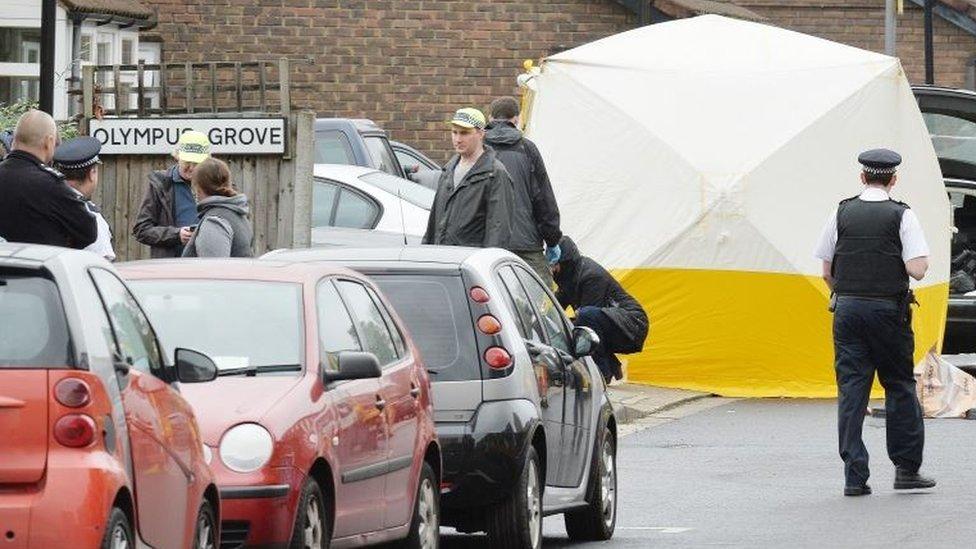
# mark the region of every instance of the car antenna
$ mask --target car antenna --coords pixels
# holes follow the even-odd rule
[[[400,211],[401,229],[403,238],[403,242],[404,246],[408,246],[407,236],[405,230],[405,223],[403,205],[403,200],[401,194],[401,189],[397,188],[397,194]]]

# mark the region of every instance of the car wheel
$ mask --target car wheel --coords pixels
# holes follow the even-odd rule
[[[437,549],[439,545],[440,512],[439,501],[439,483],[432,467],[426,461],[422,467],[418,488],[414,513],[409,535],[400,545],[403,549]]]
[[[101,545],[101,549],[128,549],[131,547],[135,547],[133,531],[128,518],[122,510],[114,506],[111,511]]]
[[[609,540],[613,535],[615,528],[617,508],[617,486],[615,441],[609,429],[604,428],[595,464],[591,471],[592,498],[587,507],[577,511],[567,512],[564,516],[565,526],[570,539],[576,541],[596,541]]]
[[[513,494],[505,501],[492,508],[489,514],[488,525],[488,546],[493,547],[502,547],[514,549],[538,549],[542,546],[543,496],[544,481],[541,475],[541,469],[538,456],[534,448],[530,446],[519,478]]]
[[[216,539],[217,533],[217,528],[215,514],[211,505],[208,501],[204,501],[198,513],[195,530],[193,549],[217,549],[217,543]]]
[[[293,535],[289,547],[293,549],[327,549],[330,544],[330,533],[328,529],[328,518],[326,514],[326,508],[321,489],[313,478],[308,477],[303,484],[297,507]]]

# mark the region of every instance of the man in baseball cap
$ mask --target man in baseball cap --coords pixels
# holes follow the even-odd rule
[[[184,246],[189,240],[198,217],[196,203],[190,184],[192,177],[197,165],[210,157],[211,144],[206,134],[193,130],[182,133],[173,155],[178,163],[164,171],[151,172],[149,184],[132,232],[138,241],[151,247],[152,258],[180,257]]]

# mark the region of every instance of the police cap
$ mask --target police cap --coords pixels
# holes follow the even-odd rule
[[[874,149],[863,152],[859,155],[858,160],[862,165],[864,173],[883,175],[894,174],[898,165],[902,162],[901,156],[896,152],[886,149]]]
[[[98,156],[101,146],[100,141],[94,137],[87,136],[70,139],[64,142],[56,148],[54,156],[54,163],[59,170],[79,170],[101,163]]]

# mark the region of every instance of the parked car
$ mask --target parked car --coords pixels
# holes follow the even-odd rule
[[[172,548],[217,548],[219,541],[220,502],[213,475],[207,465],[196,420],[177,383],[206,382],[216,375],[216,365],[206,356],[181,348],[175,350],[175,366],[165,360],[155,332],[136,299],[108,262],[92,253],[45,246],[0,243],[0,460],[0,541],[4,548],[119,548],[145,546]]]
[[[356,166],[329,164],[318,164],[314,168],[312,215],[312,245],[335,245],[335,228],[366,229],[400,236],[399,243],[418,243],[426,230],[429,213],[433,203],[434,192],[413,182],[375,169]]]
[[[976,251],[976,93],[971,91],[927,86],[917,86],[913,89],[932,139],[947,189],[953,213],[954,233],[951,247],[954,266],[954,280],[951,284],[943,349],[946,354],[976,353],[976,294],[968,295],[966,284],[959,284],[958,270],[966,270],[966,257],[959,255],[968,250]]]
[[[315,163],[342,164],[373,168],[404,179],[407,175],[394,152],[385,131],[373,121],[367,119],[321,118],[315,120]]]
[[[424,186],[436,191],[442,169],[437,163],[421,152],[409,145],[396,141],[390,141],[391,146],[398,161],[409,179]]]
[[[223,523],[224,547],[256,546],[325,547],[361,545],[406,538],[405,547],[437,548],[438,541],[441,455],[434,428],[429,377],[409,335],[376,286],[357,273],[329,266],[274,263],[254,260],[196,260],[132,263],[121,266],[167,342],[197,345],[214,356],[220,370],[217,382],[187,389],[187,397],[199,413],[204,441],[214,457],[211,463],[224,502]]]
[[[392,248],[278,250],[265,255],[267,259],[340,264],[366,274],[381,288],[403,319],[423,355],[433,381],[436,428],[445,455],[442,488],[443,523],[464,532],[487,531],[490,547],[537,548],[542,544],[542,516],[563,513],[568,534],[573,540],[606,540],[613,536],[616,518],[616,465],[617,423],[602,376],[588,355],[597,338],[589,328],[573,328],[551,293],[523,261],[505,250],[431,246]]]

